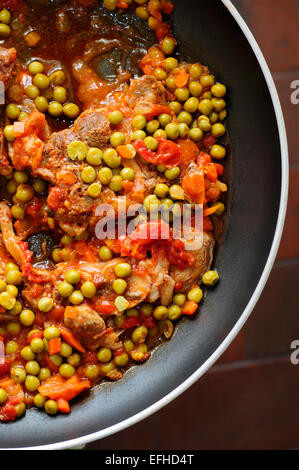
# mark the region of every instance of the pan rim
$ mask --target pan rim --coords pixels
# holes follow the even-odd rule
[[[121,431],[141,421],[170,403],[184,392],[197,381],[200,377],[204,375],[225,351],[242,328],[252,312],[266,284],[276,258],[282,235],[285,221],[288,198],[289,174],[288,143],[284,118],[279,98],[275,84],[269,68],[261,50],[251,31],[237,9],[230,0],[221,0],[224,5],[229,11],[241,29],[252,49],[259,63],[266,81],[271,97],[276,117],[279,132],[281,156],[281,183],[280,206],[275,232],[270,252],[262,274],[254,292],[248,304],[239,319],[226,337],[210,357],[206,360],[204,364],[186,380],[164,397],[144,410],[114,425],[100,431],[77,438],[46,445],[14,448],[16,450],[54,450],[74,448],[78,448],[83,446],[90,442],[104,438]]]

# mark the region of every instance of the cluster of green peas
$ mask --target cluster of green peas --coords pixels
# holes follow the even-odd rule
[[[62,115],[70,119],[74,119],[79,115],[80,110],[77,104],[70,102],[66,103],[67,99],[67,90],[62,85],[65,81],[66,78],[63,70],[58,70],[54,72],[48,77],[44,72],[44,65],[39,61],[34,61],[29,64],[28,69],[33,76],[32,85],[27,86],[25,91],[27,96],[34,101],[37,110],[44,113],[47,112],[54,117],[58,117]],[[19,106],[15,103],[11,103],[6,106],[6,116],[11,120],[16,120],[21,121],[28,117],[28,113],[21,110]],[[3,131],[5,137],[8,142],[13,142],[15,138],[13,130],[13,125],[6,125]]]
[[[11,14],[8,9],[5,8],[0,11],[0,37],[1,39],[5,39],[9,37],[11,33],[11,29],[10,25],[11,19]]]
[[[74,286],[80,282],[81,276],[79,272],[74,269],[69,269],[64,276],[64,281],[59,284],[57,288],[59,295],[68,299],[69,302],[74,305],[79,305],[86,299],[91,299],[96,295],[97,289],[95,284],[91,281],[86,281],[81,285],[80,290],[78,289],[74,290]],[[117,278],[113,282],[112,286],[113,290],[117,296],[115,300],[115,305],[118,311],[124,311],[128,306],[128,301],[121,295],[125,293],[128,283],[125,279],[130,276],[132,269],[130,263],[119,263],[115,266],[114,271]],[[107,247],[101,247],[100,253],[106,261],[108,257],[112,257],[111,250]],[[44,312],[43,307],[39,305],[39,309]]]
[[[87,191],[88,195],[93,198],[99,197],[102,189],[102,185],[108,185],[111,190],[115,192],[121,191],[123,187],[123,181],[133,181],[135,177],[135,173],[133,169],[126,167],[121,168],[121,158],[116,151],[116,147],[123,144],[125,140],[124,133],[116,132],[111,135],[111,148],[106,149],[104,152],[98,148],[88,148],[82,141],[74,141],[69,144],[67,150],[69,158],[74,161],[86,161],[89,165],[84,166],[81,172],[81,178],[84,183],[89,184]],[[113,123],[115,114],[111,112],[110,119],[111,124]],[[130,150],[136,155],[134,147],[130,144]],[[94,168],[101,166],[99,169]]]
[[[40,194],[45,191],[47,186],[45,181],[38,179],[33,180],[32,184],[29,184],[29,176],[27,172],[23,171],[15,171],[6,178],[10,180],[6,183],[6,189],[8,193],[12,198],[13,205],[11,207],[11,212],[12,216],[16,219],[23,219],[25,215],[25,211],[21,204],[23,204],[31,201],[36,194]]]
[[[51,377],[51,372],[49,368],[40,366],[41,353],[48,350],[48,341],[60,337],[60,332],[58,328],[54,326],[48,326],[43,333],[43,338],[37,337],[33,337],[30,341],[30,336],[34,334],[37,330],[31,330],[27,336],[29,344],[21,349],[20,353],[22,358],[25,362],[24,367],[22,364],[14,365],[10,372],[12,380],[17,383],[23,384],[26,390],[31,393],[36,393],[34,396],[34,405],[39,408],[44,408],[48,414],[56,414],[58,410],[57,404],[55,400],[46,400],[48,399],[37,391],[42,382]],[[50,355],[49,359],[58,369],[59,373],[63,378],[67,379],[73,376],[81,362],[81,357],[79,353],[73,352],[73,348],[67,343],[62,341],[59,354]],[[101,375],[105,375],[115,368],[115,364],[121,366],[123,362],[121,356],[116,357],[112,363],[112,352],[109,348],[103,347],[98,350],[97,355],[100,365],[96,364],[89,364],[85,366],[84,371],[85,376],[89,379],[94,380]],[[11,355],[17,353],[19,346],[17,342],[12,340],[6,344],[6,354]],[[5,403],[7,396],[6,391],[0,388],[0,404]],[[25,406],[21,406],[19,411],[24,410],[19,415],[25,413]]]

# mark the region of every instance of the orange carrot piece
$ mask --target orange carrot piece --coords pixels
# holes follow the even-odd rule
[[[133,149],[132,149],[126,145],[119,145],[121,146],[116,147],[116,149],[118,153],[122,158],[127,159],[132,159],[135,157],[136,153],[137,152]]]
[[[59,328],[61,334],[64,340],[71,346],[80,352],[84,353],[86,351],[81,344],[69,330],[63,326],[60,325]]]
[[[59,374],[51,377],[44,382],[38,389],[41,394],[46,396],[54,400],[61,398],[67,401],[67,402],[78,395],[85,390],[90,389],[90,382],[87,380],[81,380],[79,376],[75,375],[69,379],[65,381]]]
[[[185,69],[179,69],[175,74],[175,84],[177,88],[181,88],[185,86],[187,83],[189,79],[189,75]]]
[[[196,311],[198,307],[198,304],[193,301],[187,301],[183,307],[182,312],[186,315],[193,315]]]
[[[50,339],[48,343],[48,349],[49,355],[59,354],[61,350],[61,338],[52,338],[54,339]]]
[[[62,398],[58,398],[57,401],[58,410],[62,413],[70,413],[71,410],[68,401]]]
[[[203,211],[204,218],[205,217],[209,216],[213,214],[217,211],[220,206],[220,204],[218,204],[214,206],[206,209]]]

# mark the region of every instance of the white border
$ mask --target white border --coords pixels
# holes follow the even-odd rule
[[[275,234],[268,259],[260,280],[250,301],[243,313],[229,334],[217,349],[202,366],[185,381],[173,391],[157,402],[141,412],[117,424],[103,430],[75,439],[48,445],[22,448],[28,450],[54,450],[81,447],[88,443],[108,436],[125,429],[148,417],[168,404],[184,392],[193,384],[212,366],[228,347],[246,322],[257,302],[265,286],[274,263],[281,239],[287,207],[289,174],[288,147],[285,125],[282,111],[277,91],[270,71],[263,55],[252,33],[238,11],[233,5],[230,0],[221,0],[230,12],[242,30],[253,50],[264,74],[272,99],[277,120],[280,138],[282,166],[282,178],[280,208]]]

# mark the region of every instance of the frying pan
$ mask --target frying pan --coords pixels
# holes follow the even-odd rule
[[[15,422],[0,426],[0,448],[30,448],[57,449],[79,446],[119,431],[145,418],[167,404],[183,392],[204,374],[226,349],[247,320],[262,291],[274,262],[282,232],[287,202],[288,180],[288,166],[287,143],[283,118],[276,90],[266,63],[258,46],[242,18],[229,0],[215,0],[208,2],[193,0],[176,0],[173,21],[181,52],[187,58],[207,64],[220,81],[228,85],[229,113],[228,123],[231,145],[231,156],[227,165],[225,177],[231,187],[227,201],[228,211],[224,237],[216,256],[215,265],[221,276],[221,281],[216,289],[209,291],[198,316],[193,320],[182,320],[173,338],[155,350],[150,360],[143,365],[131,368],[119,382],[105,384],[82,397],[73,404],[71,415],[50,417],[36,409],[29,410],[25,417]]]

